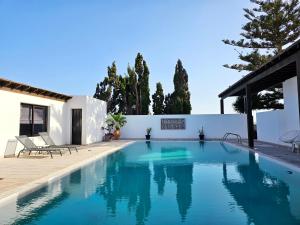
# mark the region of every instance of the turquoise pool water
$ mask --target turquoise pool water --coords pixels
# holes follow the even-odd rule
[[[57,225],[63,224],[80,225],[110,225],[159,224],[231,225],[291,225],[300,224],[300,173],[268,159],[220,142],[154,142],[146,143],[141,141],[128,146],[122,150],[95,162],[29,195],[8,204],[0,206],[0,224],[26,224]]]

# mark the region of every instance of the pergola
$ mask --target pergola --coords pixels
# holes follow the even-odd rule
[[[221,114],[224,114],[224,100],[228,97],[240,96],[244,96],[245,112],[247,115],[248,139],[248,143],[249,147],[254,148],[254,133],[253,135],[254,128],[252,111],[252,107],[251,96],[256,93],[278,85],[286,80],[291,78],[297,76],[298,98],[299,116],[300,114],[300,99],[299,95],[300,85],[300,40],[299,40],[281,53],[273,57],[271,60],[255,71],[251,72],[219,94],[220,102],[220,108]]]

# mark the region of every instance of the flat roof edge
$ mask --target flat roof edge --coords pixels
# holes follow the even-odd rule
[[[9,91],[26,94],[34,96],[46,97],[47,98],[63,101],[67,101],[73,97],[68,95],[67,95],[40,88],[39,88],[29,85],[22,83],[17,82],[10,80],[5,79],[0,77],[0,89],[4,90]]]

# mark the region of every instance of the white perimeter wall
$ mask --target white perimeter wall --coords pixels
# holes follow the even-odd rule
[[[294,77],[284,82],[283,83],[284,105],[284,110],[277,110],[265,112],[257,113],[256,118],[257,116],[257,132],[258,140],[280,144],[285,144],[278,139],[284,133],[290,130],[300,130],[299,121],[298,98],[297,85],[297,81],[296,77]]]
[[[149,127],[153,128],[151,138],[188,138],[198,138],[198,133],[199,129],[203,126],[206,138],[221,138],[227,132],[237,133],[243,137],[241,138],[247,138],[247,129],[246,116],[243,114],[218,114],[216,115],[134,115],[126,116],[127,120],[127,124],[122,128],[121,133],[121,138],[127,139],[132,138],[145,138],[146,130]],[[186,118],[186,130],[161,130],[161,118]]]
[[[257,139],[262,141],[280,144],[282,144],[279,139],[283,132],[282,127],[283,129],[284,119],[284,110],[273,110],[275,111],[261,112],[256,114],[257,128]]]
[[[48,106],[48,132],[56,144],[69,144],[71,141],[71,112],[72,108],[82,108],[83,112],[82,117],[82,144],[88,144],[102,140],[103,132],[101,128],[105,120],[106,114],[106,103],[88,96],[75,96],[67,102],[59,101],[46,98],[23,94],[2,90],[0,90],[0,101],[1,105],[0,112],[0,158],[3,157],[7,142],[10,139],[15,139],[15,136],[19,136],[20,120],[20,107],[21,103],[34,104],[44,106]],[[33,140],[37,145],[44,145],[43,140],[39,137],[34,137]],[[24,147],[18,142],[17,151]]]

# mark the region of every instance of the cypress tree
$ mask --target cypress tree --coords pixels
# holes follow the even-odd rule
[[[117,97],[116,88],[119,88],[115,86],[118,84],[116,84],[118,75],[117,74],[117,67],[114,61],[110,67],[108,65],[107,71],[108,75],[107,80],[108,86],[109,86],[111,90],[111,94],[110,99],[107,106],[108,112],[113,113],[115,113],[117,110],[117,103],[118,105],[116,98]]]
[[[172,108],[173,114],[190,114],[191,112],[190,93],[188,87],[188,75],[182,64],[181,60],[178,60],[175,69],[174,80],[173,78],[174,86],[174,92],[171,97],[172,97],[173,101],[173,106]]]
[[[149,113],[149,107],[151,102],[150,97],[149,79],[149,73],[150,75],[149,69],[145,60],[143,60],[143,67],[144,69],[142,78],[140,82],[141,96],[140,101],[141,99],[141,104],[140,102],[141,108],[141,114],[144,115],[148,115]]]
[[[137,81],[137,77],[133,67],[132,69],[128,64],[127,70],[128,76],[128,80],[126,89],[127,101],[127,114],[131,115],[134,114],[138,114],[137,111],[137,102],[138,104],[137,98],[138,94]]]
[[[138,53],[135,60],[135,72],[137,75],[137,93],[136,102],[137,102],[136,106],[137,110],[136,109],[137,114],[140,114],[145,115],[149,114],[149,106],[151,102],[150,98],[149,79],[149,73],[150,75],[149,69],[146,62],[143,58],[143,56],[139,53]]]
[[[102,82],[98,83],[97,82],[96,89],[95,93],[93,97],[107,102],[107,112],[114,112],[116,107],[116,103],[114,99],[113,100],[113,96],[115,81],[117,76],[116,74],[117,72],[117,68],[115,62],[113,62],[111,67],[108,66],[107,69],[107,77],[104,78]]]
[[[143,56],[139,53],[138,53],[135,60],[135,72],[137,75],[137,87],[136,104],[136,114],[140,115],[141,113],[141,101],[142,103],[141,94],[141,82],[143,75],[144,71],[143,62]]]
[[[126,81],[127,81],[126,77],[123,78],[120,74],[118,77],[117,75],[114,81],[114,87],[113,91],[112,100],[114,107],[111,111],[111,113],[120,113],[125,114],[127,110],[126,90]]]
[[[173,104],[174,106],[173,101],[172,94],[168,94],[165,96],[164,103],[164,114],[176,114],[173,111]]]
[[[256,5],[251,9],[244,9],[245,17],[248,21],[242,28],[241,39],[237,41],[227,39],[222,41],[226,44],[244,49],[248,49],[247,53],[239,52],[239,59],[245,63],[229,65],[225,63],[224,67],[240,71],[253,71],[259,68],[273,56],[283,51],[284,47],[285,46],[295,42],[300,35],[300,13],[299,0],[291,0],[287,1],[281,0],[249,0]],[[280,109],[284,106],[278,101],[283,98],[282,89],[279,85],[279,87],[268,89],[266,93],[262,93],[258,95],[253,96],[254,109]],[[235,111],[242,112],[244,111],[243,98],[240,96],[234,104]]]
[[[174,92],[171,94],[166,95],[165,100],[165,113],[168,114],[190,114],[191,112],[190,93],[188,87],[188,75],[182,64],[181,60],[178,60],[175,68],[175,72],[173,80],[174,86]]]
[[[163,114],[165,109],[164,108],[164,95],[162,85],[160,82],[156,84],[156,91],[152,96],[152,100],[153,102],[152,107],[154,115],[159,115]]]

